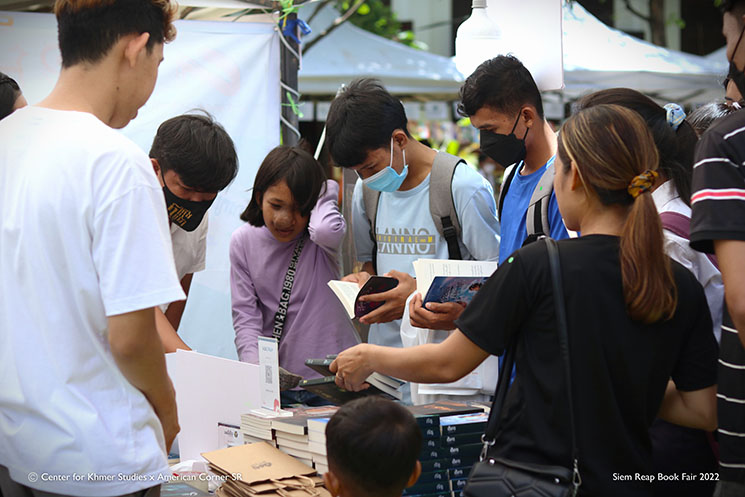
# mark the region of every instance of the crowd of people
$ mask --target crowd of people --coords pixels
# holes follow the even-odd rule
[[[339,186],[303,146],[279,146],[270,151],[258,169],[250,199],[230,240],[230,286],[236,350],[240,361],[258,363],[258,337],[277,338],[281,370],[297,377],[317,377],[304,360],[338,354],[331,367],[341,388],[359,392],[373,371],[404,379],[403,404],[454,398],[490,402],[498,381],[510,383],[489,457],[563,467],[574,460],[580,496],[745,496],[745,190],[745,113],[740,112],[745,88],[745,0],[725,0],[721,8],[730,69],[722,101],[702,106],[688,116],[676,103],[662,106],[633,88],[606,89],[583,96],[557,134],[545,119],[539,89],[527,68],[515,57],[503,54],[482,63],[461,87],[458,110],[479,130],[481,152],[506,171],[497,197],[490,183],[464,161],[412,139],[403,105],[377,79],[355,79],[332,101],[327,118],[327,148],[334,165],[357,172],[350,219],[345,220],[338,207]],[[56,0],[62,68],[56,86],[45,99],[29,107],[16,81],[0,72],[0,414],[0,496],[61,495],[155,496],[169,472],[165,456],[179,430],[174,390],[166,372],[164,353],[190,348],[177,333],[194,273],[205,269],[208,208],[238,174],[238,155],[230,135],[205,111],[170,118],[159,126],[148,155],[116,130],[133,120],[154,89],[164,44],[173,39],[175,6],[167,0],[92,1]],[[398,495],[418,479],[421,436],[411,415],[395,403],[368,398],[341,408],[326,427],[329,469],[323,480],[333,495]],[[498,268],[469,303],[426,303],[416,289],[414,262],[420,258],[498,261]],[[371,326],[367,343],[356,344],[347,315],[326,283],[340,277],[338,259],[348,223],[362,270],[342,277],[361,286],[374,274],[397,279],[396,288],[361,298],[381,305],[359,320]],[[556,319],[557,307],[547,238],[557,241],[568,334],[569,378],[565,377]],[[321,405],[324,399],[291,386],[282,392],[282,405]],[[30,478],[39,474],[132,474],[141,478],[107,480]],[[498,371],[498,356],[514,350],[515,369]],[[680,482],[634,475],[708,475]],[[576,421],[576,454],[572,449],[572,416]]]

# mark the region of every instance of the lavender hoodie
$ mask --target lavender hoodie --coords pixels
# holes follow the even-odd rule
[[[317,373],[303,365],[307,358],[323,358],[328,354],[334,354],[356,344],[352,327],[340,302],[327,285],[328,280],[339,279],[338,254],[345,230],[345,223],[336,203],[340,186],[330,179],[310,216],[308,230],[310,236],[301,253],[288,307],[288,311],[279,349],[279,362],[282,367],[305,378],[319,377]],[[266,226],[256,227],[246,223],[233,233],[230,244],[232,312],[236,346],[240,361],[258,363],[257,337],[262,336],[271,337],[282,286],[297,239],[289,242],[278,242]]]

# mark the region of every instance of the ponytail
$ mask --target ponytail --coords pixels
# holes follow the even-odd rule
[[[669,258],[665,254],[661,221],[650,193],[656,179],[659,159],[658,151],[648,126],[636,112],[617,105],[602,104],[583,109],[571,117],[563,126],[559,139],[559,156],[567,169],[574,163],[588,192],[596,195],[602,204],[628,206],[628,214],[622,230],[620,242],[620,263],[624,297],[628,314],[633,320],[648,324],[672,318],[677,306],[677,291]]]
[[[660,218],[650,193],[642,193],[636,197],[629,211],[622,233],[620,243],[620,261],[624,295],[628,313],[633,320],[648,324],[672,317],[677,306],[677,291],[669,258],[664,254],[664,242]]]

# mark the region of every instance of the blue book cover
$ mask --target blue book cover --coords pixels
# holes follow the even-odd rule
[[[467,305],[486,281],[489,277],[475,277],[471,276],[457,277],[451,277],[439,276],[434,278],[423,301],[424,304],[431,302],[441,303],[448,302],[456,302]]]

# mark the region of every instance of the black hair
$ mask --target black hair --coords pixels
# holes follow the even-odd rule
[[[615,104],[635,111],[645,120],[652,134],[659,153],[659,170],[669,179],[673,181],[681,199],[690,207],[691,189],[695,147],[699,137],[689,122],[683,121],[676,131],[667,121],[667,111],[650,98],[635,90],[626,88],[613,88],[600,91],[587,95],[579,100],[576,105],[576,111],[602,104]]]
[[[332,416],[325,429],[326,439],[327,457],[330,469],[348,485],[353,485],[358,493],[370,496],[400,495],[414,471],[422,446],[422,434],[412,414],[399,404],[379,397],[371,396],[358,399],[345,404]]]
[[[528,104],[534,106],[540,119],[544,119],[544,114],[540,92],[530,72],[517,58],[511,55],[501,55],[484,62],[468,77],[460,89],[459,96],[458,112],[465,117],[474,116],[482,107],[487,107],[502,113],[515,115],[523,105]]]
[[[155,44],[173,40],[175,36],[175,29],[172,23],[177,7],[168,0],[56,0],[55,11],[58,22],[58,39],[62,60],[62,67],[67,68],[83,62],[95,63],[101,60],[121,37],[131,34],[140,34],[146,32],[150,34],[146,47],[150,54]]]
[[[400,129],[410,136],[407,127],[407,117],[402,103],[388,92],[377,79],[363,78],[353,81],[337,95],[331,104],[326,121],[326,133],[329,152],[336,166],[347,167],[360,165],[372,150],[390,146],[391,136],[395,130]]]
[[[239,218],[244,221],[258,227],[265,225],[261,208],[261,198],[266,190],[277,183],[284,180],[292,194],[302,216],[308,216],[316,204],[326,180],[326,176],[322,166],[310,153],[299,147],[279,146],[269,152],[260,166],[255,178],[251,200]]]
[[[720,5],[720,11],[723,13],[734,11],[737,13],[741,14],[745,13],[745,0],[723,0]]]
[[[699,107],[689,114],[686,119],[691,125],[700,137],[707,129],[708,129],[715,120],[726,116],[741,109],[740,104],[735,102],[726,102],[712,102]]]
[[[0,119],[3,119],[13,112],[16,101],[21,94],[20,88],[16,81],[0,71]]]
[[[233,141],[224,129],[209,113],[202,111],[201,114],[185,114],[166,120],[159,127],[149,153],[150,157],[157,160],[163,173],[172,169],[179,176],[184,185],[202,192],[217,192],[225,188],[237,175],[238,161]]]

